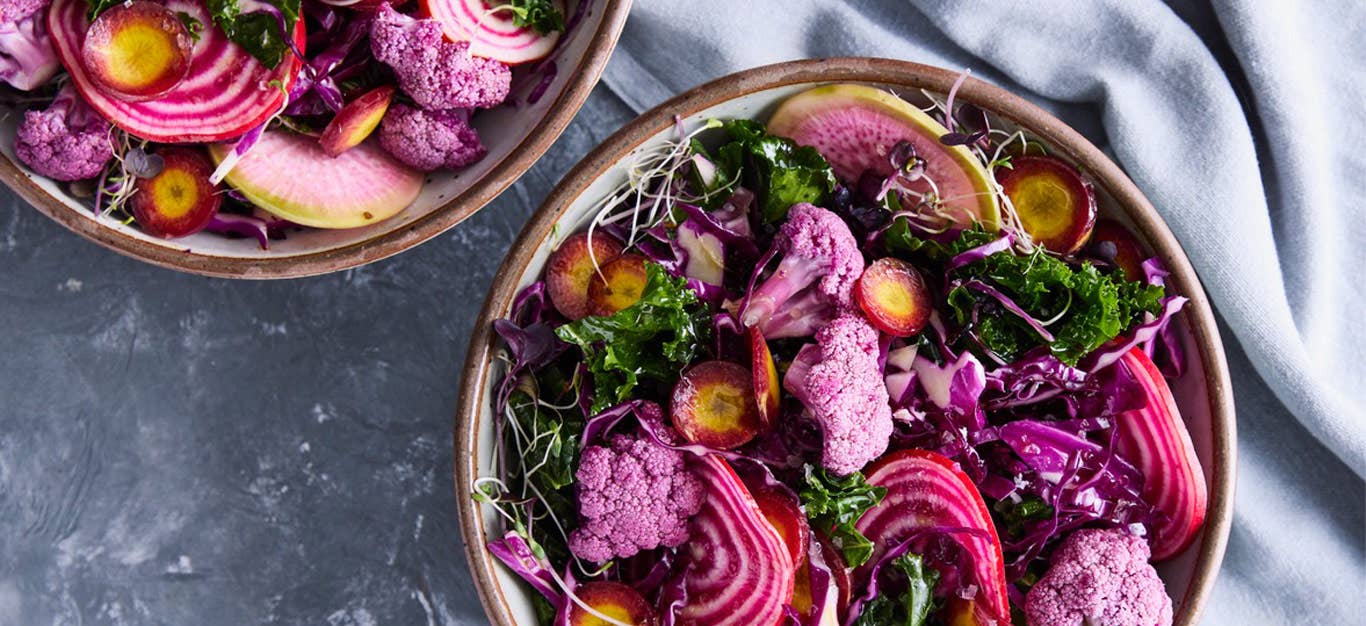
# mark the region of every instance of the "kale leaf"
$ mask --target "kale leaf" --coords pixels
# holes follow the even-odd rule
[[[724,127],[731,140],[717,150],[715,162],[721,175],[721,180],[736,181],[755,192],[763,222],[773,224],[782,220],[791,206],[803,202],[819,205],[827,204],[837,184],[832,168],[823,156],[814,148],[798,145],[790,139],[769,135],[761,124],[748,120],[733,120],[725,123]]]
[[[226,35],[229,39],[240,46],[267,67],[273,69],[278,66],[290,48],[290,43],[300,14],[301,0],[261,0],[271,8],[242,13],[237,0],[207,0],[207,7],[213,21]]]
[[[864,605],[855,626],[925,626],[934,605],[933,592],[940,578],[939,573],[932,568],[926,567],[921,556],[908,553],[894,560],[892,564],[906,576],[906,590],[898,602],[883,593]]]
[[[710,315],[684,278],[672,278],[659,264],[647,263],[647,283],[638,302],[610,316],[590,316],[557,328],[556,333],[563,341],[576,345],[582,350],[592,378],[594,395],[591,412],[595,413],[631,398],[633,390],[645,379],[671,385],[685,366],[698,354],[710,333]]]
[[[1017,502],[1002,500],[996,502],[993,508],[999,516],[998,527],[1004,529],[1010,537],[1020,537],[1029,523],[1053,518],[1054,508],[1037,495],[1027,495]]]
[[[799,495],[807,515],[814,527],[820,530],[837,543],[850,567],[856,567],[865,563],[871,555],[873,547],[871,541],[855,528],[855,523],[869,509],[877,505],[886,494],[886,489],[868,484],[860,471],[846,476],[832,475],[808,464],[805,468],[805,483],[800,490]]]
[[[565,19],[563,13],[549,0],[511,0],[495,7],[496,11],[508,11],[512,13],[514,25],[520,27],[528,27],[542,35],[557,31],[562,31],[565,27]]]
[[[88,9],[87,14],[88,20],[92,21],[106,10],[125,1],[126,0],[87,0]]]
[[[1159,286],[1127,281],[1119,273],[1103,273],[1088,261],[1073,265],[1038,248],[1029,254],[997,253],[950,271],[950,278],[977,279],[999,290],[1037,320],[1056,320],[1048,326],[1055,339],[1047,344],[1053,355],[1074,366],[1078,360],[1143,320],[1146,313],[1158,314],[1165,289]],[[1006,310],[990,296],[959,286],[948,293],[947,302],[959,326],[973,325],[972,330],[986,347],[1008,361],[1046,342],[1020,318]],[[941,266],[955,255],[991,241],[997,236],[977,228],[965,230],[950,243],[915,237],[902,218],[887,231],[886,244],[890,252]]]

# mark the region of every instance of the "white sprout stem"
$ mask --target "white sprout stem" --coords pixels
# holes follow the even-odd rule
[[[718,120],[710,120],[692,132],[644,152],[626,168],[627,180],[613,188],[598,204],[598,208],[589,224],[588,231],[589,242],[598,227],[627,220],[631,221],[626,247],[635,245],[641,232],[654,228],[667,219],[678,201],[695,199],[681,197],[666,190],[658,193],[650,191],[650,185],[655,182],[667,182],[673,180],[681,169],[687,166],[692,140],[701,133],[721,126]],[[590,246],[590,255],[596,268],[598,264]]]
[[[1040,322],[1042,326],[1048,327],[1062,319],[1069,309],[1072,303],[1072,297],[1073,299],[1072,291],[1069,289],[1067,293],[1068,299],[1061,311],[1052,318],[1048,320]]]

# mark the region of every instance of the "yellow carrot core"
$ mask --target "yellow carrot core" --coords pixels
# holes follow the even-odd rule
[[[200,201],[199,195],[200,191],[199,184],[194,175],[183,170],[167,169],[150,181],[150,191],[153,195],[158,212],[169,218],[179,218],[189,213]]]
[[[1064,234],[1072,225],[1074,199],[1071,191],[1064,180],[1052,173],[1040,173],[1029,176],[1020,182],[1012,191],[1010,198],[1021,220],[1023,227],[1035,239],[1045,239]]]
[[[180,61],[180,52],[172,35],[154,24],[135,23],[119,27],[112,38],[108,49],[110,74],[126,87],[138,87],[150,85],[164,79]]]

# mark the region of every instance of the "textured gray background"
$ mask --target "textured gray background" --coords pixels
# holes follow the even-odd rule
[[[468,222],[397,258],[330,276],[279,282],[230,281],[187,276],[130,260],[73,235],[4,189],[0,194],[0,625],[300,625],[319,626],[485,624],[462,554],[452,473],[451,435],[458,377],[472,323],[500,258],[540,199],[582,155],[633,116],[625,105],[600,86],[563,136],[520,182]]]

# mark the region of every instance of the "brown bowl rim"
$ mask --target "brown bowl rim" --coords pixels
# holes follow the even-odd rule
[[[555,222],[589,184],[646,139],[673,124],[674,115],[686,117],[717,104],[758,91],[793,84],[847,81],[887,84],[946,93],[960,74],[945,69],[899,60],[855,57],[792,61],[741,71],[689,90],[639,116],[607,139],[570,170],[524,227],[494,277],[487,300],[474,325],[462,377],[454,429],[455,485],[464,548],[480,598],[491,622],[500,626],[516,626],[495,574],[496,561],[485,550],[486,536],[479,510],[466,491],[478,469],[475,455],[479,412],[497,338],[491,322],[505,315],[517,290],[517,278],[550,235]],[[977,104],[1030,130],[1090,172],[1095,183],[1110,193],[1171,272],[1171,280],[1190,301],[1184,313],[1203,364],[1213,432],[1213,478],[1204,530],[1188,592],[1175,603],[1175,626],[1195,626],[1214,586],[1226,546],[1232,518],[1236,465],[1235,418],[1231,384],[1222,345],[1210,303],[1186,254],[1157,211],[1125,173],[1098,148],[1054,116],[1019,96],[971,77],[957,91],[957,98]]]
[[[81,236],[118,253],[162,267],[210,277],[257,279],[279,279],[317,275],[353,268],[395,255],[438,235],[473,215],[521,177],[545,152],[567,127],[599,80],[626,22],[632,0],[607,0],[602,4],[604,15],[583,56],[575,66],[568,84],[538,123],[509,154],[463,192],[409,224],[342,247],[289,256],[254,258],[196,254],[185,248],[168,247],[145,241],[89,218],[88,212],[74,209],[47,192],[9,158],[0,158],[0,181],[48,217]]]

